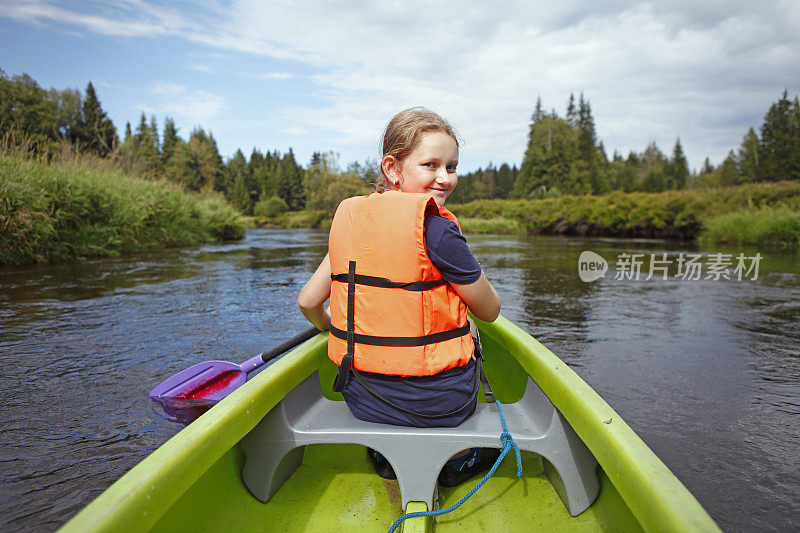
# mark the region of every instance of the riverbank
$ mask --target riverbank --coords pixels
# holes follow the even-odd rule
[[[796,249],[800,247],[800,181],[753,184],[731,187],[646,193],[631,193],[617,192],[600,196],[566,196],[534,200],[485,200],[447,206],[458,216],[464,233],[530,234],[654,238],[691,240],[699,238],[704,241],[734,244],[761,244],[781,248]],[[271,219],[262,219],[261,225],[286,228],[305,227],[329,228],[330,218],[325,212],[317,211],[288,212]]]
[[[80,160],[50,164],[15,156],[0,155],[0,265],[12,265],[49,262],[95,256],[115,256],[123,253],[241,238],[245,230],[245,223],[240,214],[221,197],[189,193],[174,183],[132,177],[98,160]]]

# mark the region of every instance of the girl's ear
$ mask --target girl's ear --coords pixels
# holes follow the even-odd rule
[[[399,161],[392,155],[386,154],[381,161],[381,169],[391,185],[394,187],[398,186],[402,181],[402,176]]]

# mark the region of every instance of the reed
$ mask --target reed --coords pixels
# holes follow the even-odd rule
[[[178,185],[162,180],[148,180],[132,177],[120,171],[113,162],[75,152],[59,154],[57,146],[53,152],[39,153],[35,159],[28,159],[32,154],[6,151],[0,158],[0,264],[23,264],[35,262],[48,262],[94,256],[115,256],[121,253],[239,238],[243,237],[245,224],[238,212],[220,196],[188,193]]]
[[[759,209],[749,209],[736,211],[711,218],[705,222],[703,232],[700,237],[700,241],[704,243],[747,244],[794,250],[800,249],[800,212],[791,210],[785,207],[779,208],[766,207]]]

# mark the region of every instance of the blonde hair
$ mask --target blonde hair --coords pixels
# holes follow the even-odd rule
[[[382,138],[382,152],[380,160],[380,173],[373,186],[374,192],[382,192],[388,189],[388,177],[384,174],[382,164],[383,158],[388,155],[393,156],[397,161],[401,161],[413,151],[421,142],[423,134],[433,131],[441,131],[452,137],[458,148],[460,144],[456,132],[450,123],[434,112],[423,107],[412,107],[399,112],[390,120],[385,129]]]

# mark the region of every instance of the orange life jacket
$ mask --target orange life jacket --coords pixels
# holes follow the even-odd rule
[[[472,356],[474,347],[467,320],[467,307],[428,257],[424,237],[425,212],[441,215],[459,224],[456,217],[425,194],[387,191],[346,199],[340,204],[332,221],[329,239],[329,255],[332,273],[331,302],[331,330],[328,347],[329,358],[341,367],[343,357],[348,370],[350,364],[357,370],[388,375],[427,376],[467,364]]]

